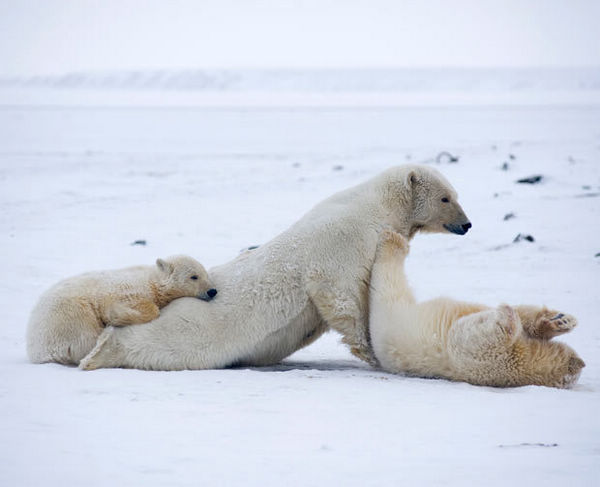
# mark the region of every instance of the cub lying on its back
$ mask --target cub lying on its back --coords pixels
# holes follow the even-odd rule
[[[404,261],[408,251],[408,243],[405,238],[391,231],[385,231],[380,239],[372,272],[370,294],[370,332],[375,355],[385,370],[425,377],[439,377],[481,385],[506,387],[510,386],[539,385],[563,388],[574,384],[585,364],[572,349],[562,343],[550,341],[553,337],[570,331],[576,324],[575,317],[540,307],[502,305],[494,309],[481,305],[440,298],[417,304],[409,288],[404,272]]]
[[[207,272],[201,264],[191,257],[181,255],[157,260],[155,266],[141,266],[109,271],[91,272],[63,280],[44,293],[33,310],[29,321],[27,333],[27,350],[29,358],[33,363],[57,362],[65,364],[77,364],[94,346],[105,326],[122,326],[148,322],[158,317],[162,308],[174,299],[182,297],[197,297],[204,300],[211,300],[217,293],[210,283]]]

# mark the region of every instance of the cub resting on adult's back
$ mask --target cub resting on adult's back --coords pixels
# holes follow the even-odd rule
[[[159,310],[174,299],[186,296],[192,296],[208,301],[218,294],[210,282],[205,268],[193,258],[183,255],[178,255],[163,259],[157,259],[156,266],[139,266],[107,271],[91,272],[65,279],[52,287],[42,295],[31,314],[27,332],[27,350],[30,360],[35,363],[54,362],[65,364],[77,364],[94,346],[105,326],[123,326],[148,322],[160,316]]]
[[[404,261],[409,249],[407,240],[400,235],[388,230],[382,233],[372,271],[370,298],[370,330],[373,349],[382,367],[388,371],[426,377],[440,377],[479,385],[502,386],[542,385],[556,387],[567,387],[576,382],[584,363],[571,348],[562,343],[550,341],[553,337],[570,331],[576,324],[575,317],[541,307],[501,305],[497,308],[440,298],[417,304],[410,290],[404,271]]]
[[[208,305],[197,300],[179,299],[167,306],[157,320],[141,326],[122,328],[107,328],[94,349],[80,364],[81,368],[120,367],[167,370],[216,368],[239,364],[265,365],[275,363],[316,339],[330,326],[343,334],[343,340],[359,358],[375,363],[368,337],[368,286],[380,229],[388,225],[410,239],[419,231],[465,233],[471,225],[457,202],[456,192],[439,172],[425,166],[409,165],[392,168],[364,183],[336,194],[316,206],[291,228],[255,250],[244,253],[229,263],[209,270],[220,296]]]

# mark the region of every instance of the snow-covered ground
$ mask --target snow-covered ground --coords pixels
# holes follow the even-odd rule
[[[11,104],[5,92],[0,114],[0,251],[3,258],[0,303],[5,315],[0,333],[0,486],[110,485],[362,485],[595,485],[600,477],[600,332],[599,328],[600,250],[600,108],[599,104],[517,106],[335,107],[212,108],[127,105],[102,106]],[[264,242],[283,231],[322,198],[372,176],[387,167],[407,162],[425,162],[439,168],[455,186],[474,227],[466,236],[422,235],[414,239],[407,270],[419,299],[443,294],[487,303],[544,303],[578,316],[580,326],[564,338],[587,363],[579,383],[572,391],[535,387],[500,389],[390,375],[373,369],[353,358],[332,332],[277,366],[265,368],[174,372],[103,370],[88,373],[58,365],[31,365],[26,359],[24,337],[28,314],[40,293],[60,278],[88,270],[152,263],[159,256],[188,252],[209,267],[233,258],[241,248]],[[461,157],[458,163],[434,163],[435,156],[444,149]],[[536,174],[545,176],[540,185],[515,184],[516,179]],[[512,243],[518,233],[533,235],[535,242]],[[143,238],[147,246],[130,245]]]

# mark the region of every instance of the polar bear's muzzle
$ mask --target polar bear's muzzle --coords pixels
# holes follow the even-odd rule
[[[472,225],[468,220],[466,223],[458,224],[443,224],[444,228],[450,232],[455,234],[462,235],[466,234],[468,230],[472,227]]]
[[[205,293],[199,295],[198,298],[204,301],[211,301],[217,294],[217,290],[213,288],[211,288]]]

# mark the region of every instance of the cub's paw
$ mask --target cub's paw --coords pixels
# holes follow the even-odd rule
[[[379,252],[394,253],[394,254],[399,253],[404,256],[408,254],[410,247],[407,239],[400,234],[396,232],[389,227],[385,227],[381,232],[379,237],[378,250]]]
[[[535,323],[535,332],[536,338],[545,339],[547,340],[570,331],[577,325],[577,321],[574,316],[553,310],[544,309],[537,315]]]

